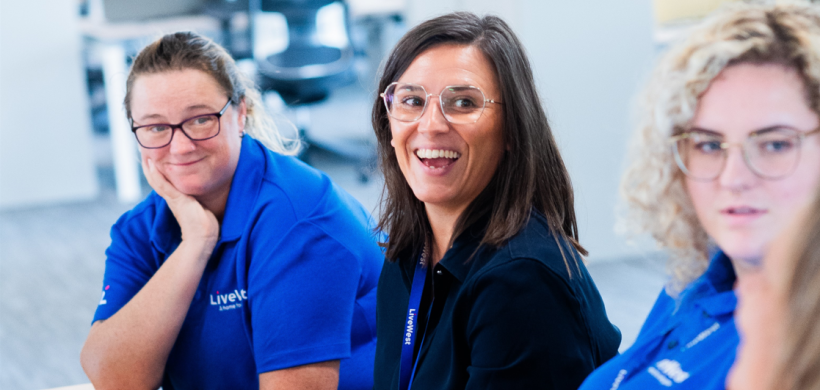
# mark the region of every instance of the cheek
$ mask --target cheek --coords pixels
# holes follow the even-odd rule
[[[409,136],[411,132],[407,127],[400,124],[394,124],[391,120],[391,146],[394,148],[396,156],[401,166],[406,162],[402,161],[407,157],[409,153],[406,149]]]
[[[147,149],[140,147],[141,162],[145,162],[149,159],[154,163],[160,173],[166,174],[164,164],[162,164],[164,159],[167,154],[168,147],[157,149]]]
[[[709,219],[711,211],[714,209],[713,204],[716,198],[717,190],[715,182],[704,182],[696,181],[685,178],[684,181],[685,190],[688,195],[699,220],[705,225]]]

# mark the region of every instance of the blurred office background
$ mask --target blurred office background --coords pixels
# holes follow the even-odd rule
[[[36,2],[0,0],[0,389],[39,389],[87,383],[78,356],[98,300],[110,225],[150,191],[138,168],[137,150],[121,104],[129,62],[141,47],[164,33],[191,29],[221,42],[265,90],[266,103],[287,136],[303,138],[308,146],[301,158],[325,172],[376,214],[382,183],[374,162],[375,142],[369,120],[379,64],[402,34],[424,19],[455,10],[499,15],[512,26],[528,50],[541,96],[573,180],[582,243],[591,251],[587,263],[604,297],[611,320],[625,333],[622,349],[630,345],[665,280],[663,257],[646,238],[629,239],[615,232],[618,185],[633,117],[634,99],[659,53],[711,10],[730,0],[600,0],[578,1],[538,0],[348,0],[344,1],[296,0],[47,0]]]

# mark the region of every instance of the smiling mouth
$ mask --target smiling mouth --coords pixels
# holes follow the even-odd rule
[[[173,165],[180,166],[189,166],[194,164],[200,161],[204,160],[204,157],[198,159],[186,162],[182,162],[172,163]]]
[[[429,168],[436,169],[442,169],[452,164],[462,156],[457,152],[451,150],[431,149],[418,149],[415,153],[417,157],[423,164]]]
[[[764,210],[750,207],[742,206],[740,207],[730,207],[722,210],[722,213],[733,216],[751,216],[764,214],[768,211]]]

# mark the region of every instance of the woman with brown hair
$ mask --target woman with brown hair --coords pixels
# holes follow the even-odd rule
[[[622,192],[631,210],[626,221],[638,231],[651,234],[660,246],[668,251],[671,279],[658,298],[633,345],[590,375],[581,390],[723,389],[738,343],[734,312],[737,300],[732,287],[743,280],[758,264],[775,236],[812,196],[820,181],[820,70],[820,11],[811,5],[752,5],[736,4],[714,14],[664,54],[644,95],[642,119],[635,133],[632,160],[622,181]]]
[[[252,83],[244,77],[226,51],[212,41],[192,33],[168,34],[144,48],[134,60],[127,82],[125,107],[141,152],[144,173],[154,191],[112,226],[101,297],[80,361],[96,389],[300,389],[372,389],[372,367],[375,348],[375,290],[383,256],[376,243],[368,213],[352,197],[334,185],[325,175],[299,162],[277,134]]]
[[[736,321],[741,340],[737,357],[727,380],[727,387],[731,390],[807,390],[820,389],[820,192],[813,203],[796,214],[795,218],[773,243],[759,268],[753,270],[737,284],[738,307],[736,313]]]
[[[534,388],[575,389],[589,372],[616,354],[621,334],[608,320],[600,296],[580,257],[587,253],[578,242],[571,184],[539,99],[524,49],[507,24],[497,17],[455,13],[429,20],[412,29],[399,41],[387,61],[379,84],[380,98],[374,101],[372,122],[377,136],[385,186],[380,227],[389,237],[385,245],[387,259],[380,277],[377,310],[378,339],[375,372],[375,389],[525,389]]]

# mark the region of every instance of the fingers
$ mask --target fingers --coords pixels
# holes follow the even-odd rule
[[[161,172],[159,172],[151,159],[147,158],[142,161],[142,165],[143,171],[150,186],[162,197],[167,200],[176,199],[184,195],[173,186]]]

